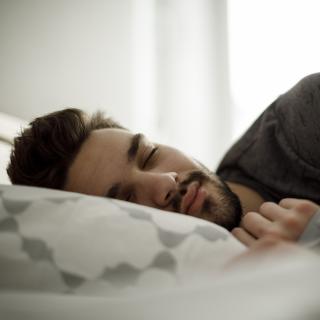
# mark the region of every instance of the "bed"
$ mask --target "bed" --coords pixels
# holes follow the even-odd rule
[[[257,259],[238,259],[247,253],[247,249],[226,230],[212,223],[192,217],[163,211],[122,201],[50,189],[11,185],[3,180],[0,189],[0,319],[145,319],[320,319],[320,282],[319,278],[320,260],[319,255],[303,250],[293,250],[286,254],[281,254],[261,256]]]

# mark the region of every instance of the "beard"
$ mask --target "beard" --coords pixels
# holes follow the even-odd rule
[[[237,195],[231,191],[228,185],[217,176],[206,168],[206,167],[200,164],[201,166],[201,170],[196,170],[190,171],[186,179],[180,183],[179,190],[173,198],[172,201],[172,207],[175,212],[181,212],[181,205],[183,196],[186,194],[189,184],[193,182],[198,182],[200,186],[203,186],[208,191],[209,191],[207,196],[203,202],[202,207],[199,213],[196,217],[215,223],[225,228],[230,231],[239,225],[243,213],[240,201]]]

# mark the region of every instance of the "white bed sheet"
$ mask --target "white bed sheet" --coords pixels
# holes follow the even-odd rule
[[[1,319],[20,320],[30,319],[35,320],[67,319],[72,320],[99,320],[105,319],[118,320],[167,319],[184,320],[205,319],[270,320],[313,320],[320,319],[320,281],[318,276],[320,268],[320,263],[308,258],[299,262],[294,257],[273,266],[267,264],[257,269],[235,270],[217,278],[209,279],[207,284],[195,285],[178,289],[178,288],[151,294],[141,294],[137,293],[136,297],[114,298],[87,296],[75,296],[56,294],[46,294],[2,292],[0,298]]]
[[[234,261],[235,257],[248,252],[230,233],[220,227],[200,219],[154,209],[125,202],[48,189],[1,185],[0,193],[0,319],[20,320],[81,319],[137,319],[184,319],[252,319],[311,320],[320,319],[320,257],[312,252],[300,249],[280,251],[262,255],[257,258]]]

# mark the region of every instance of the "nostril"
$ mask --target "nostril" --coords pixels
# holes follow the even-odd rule
[[[165,200],[168,200],[171,194],[171,192],[168,192],[165,198]]]
[[[178,174],[176,172],[172,172],[171,174],[175,181],[176,182],[178,182]]]

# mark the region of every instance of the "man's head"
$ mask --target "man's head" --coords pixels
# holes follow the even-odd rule
[[[100,112],[90,117],[79,109],[66,109],[36,119],[15,139],[10,161],[7,171],[12,183],[60,189],[94,195],[110,197],[134,202],[144,205],[170,211],[180,212],[208,220],[224,226],[229,230],[238,225],[242,214],[241,205],[236,195],[229,189],[227,185],[200,163],[174,148],[149,141],[144,135],[132,133],[111,119],[103,117]]]

